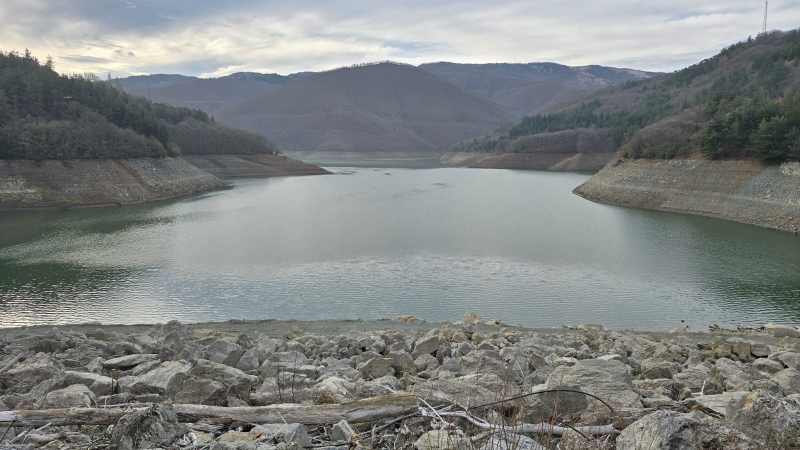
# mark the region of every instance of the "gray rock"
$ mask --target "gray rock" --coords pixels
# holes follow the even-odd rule
[[[781,391],[784,396],[800,393],[800,371],[792,368],[788,368],[774,374],[770,379],[778,385]]]
[[[596,395],[612,405],[642,408],[641,397],[633,389],[632,382],[625,365],[617,361],[607,361],[595,359],[579,361],[574,366],[556,366],[545,383],[548,389],[557,389],[562,386],[578,387],[582,391]]]
[[[156,354],[133,354],[131,355],[121,356],[107,360],[102,363],[104,369],[109,370],[128,370],[141,364],[158,361],[160,357]]]
[[[724,415],[727,413],[727,407],[731,401],[740,399],[745,396],[748,392],[728,392],[720,394],[700,396],[692,398],[694,402],[704,407],[711,409],[719,414]]]
[[[246,351],[241,357],[236,365],[236,368],[245,372],[253,371],[259,368],[261,364],[259,360],[258,353],[258,349],[254,347]]]
[[[691,390],[692,393],[698,394],[702,392],[705,395],[711,395],[720,394],[724,392],[722,385],[715,379],[711,375],[711,370],[702,365],[691,365],[682,372],[675,374],[672,378],[676,384],[680,384]]]
[[[617,450],[663,449],[680,450],[698,450],[710,448],[741,449],[757,449],[746,436],[724,427],[714,421],[700,419],[693,414],[681,413],[673,411],[656,411],[640,419],[624,429],[617,438],[616,445]]]
[[[126,415],[118,421],[111,435],[111,448],[118,450],[129,450],[151,448],[168,448],[181,436],[189,431],[188,427],[179,423],[171,405],[165,404],[163,405],[155,405],[143,411],[136,411]]]
[[[214,362],[231,366],[236,366],[244,352],[243,348],[237,344],[235,340],[231,338],[222,338],[216,340],[207,347],[206,352],[206,359]]]
[[[269,424],[259,425],[253,428],[249,434],[252,437],[260,433],[257,440],[261,442],[286,443],[296,443],[302,447],[311,446],[312,444],[306,429],[302,424],[295,423],[293,424]]]
[[[416,368],[413,357],[405,350],[396,350],[388,353],[387,357],[392,359],[392,366],[396,373],[404,373],[409,372],[412,374],[416,374]]]
[[[192,367],[191,363],[184,361],[168,361],[160,364],[152,370],[144,374],[137,376],[126,376],[118,379],[121,392],[128,392],[136,394],[152,393],[172,397],[177,393]]]
[[[494,434],[487,439],[480,447],[480,450],[538,450],[544,448],[528,436],[510,433],[501,433],[499,434]],[[569,447],[560,447],[566,449]]]
[[[81,384],[87,387],[97,396],[104,396],[113,395],[116,383],[112,378],[87,372],[65,371],[64,373],[65,383],[68,385]]]
[[[800,370],[800,353],[791,351],[774,355],[774,359],[781,362],[784,365],[789,368]]]
[[[91,407],[95,405],[97,400],[93,392],[88,388],[82,384],[77,384],[49,392],[43,400],[42,408],[62,408],[85,407]]]
[[[415,359],[422,355],[431,354],[435,354],[440,348],[444,343],[443,339],[440,337],[435,335],[421,338],[415,342],[414,348],[411,354]]]
[[[361,372],[368,378],[380,378],[394,371],[392,368],[394,360],[391,358],[374,358],[357,366],[357,370]]]
[[[443,401],[456,403],[467,406],[476,406],[481,405],[502,399],[502,393],[493,391],[479,385],[475,376],[467,376],[458,378],[430,380],[414,385],[408,390],[429,402],[434,401]]]
[[[771,333],[773,337],[777,337],[779,338],[786,337],[795,338],[800,337],[800,332],[794,327],[783,325],[770,324],[765,324],[765,328]]]
[[[676,363],[654,358],[648,358],[641,362],[640,372],[643,377],[647,379],[660,379],[667,378],[671,379],[675,375],[681,372],[682,366]]]
[[[752,363],[753,367],[763,373],[772,375],[784,369],[784,365],[780,362],[764,358],[759,358]]]
[[[461,450],[469,447],[469,443],[463,434],[455,431],[441,430],[433,430],[424,434],[415,442],[414,447],[418,450]]]
[[[767,439],[773,442],[788,442],[797,438],[800,427],[800,408],[793,402],[777,398],[762,391],[753,391],[740,398],[729,403],[725,420],[727,425],[741,430],[753,437],[760,439]]]
[[[38,353],[29,357],[23,361],[19,361],[7,371],[0,375],[0,392],[7,394],[12,394],[16,393],[23,394],[30,392],[34,387],[43,382],[51,379],[63,373],[65,369],[63,364],[50,355],[43,353]]]
[[[354,393],[356,389],[356,384],[348,380],[336,376],[327,377],[327,378],[312,387],[312,394],[317,403],[344,403],[353,399]]]
[[[342,441],[349,442],[350,438],[355,432],[351,425],[345,420],[341,420],[331,428],[330,436],[331,440],[336,441]]]
[[[422,372],[428,370],[434,369],[439,366],[439,361],[433,356],[429,354],[423,354],[415,359],[414,364],[417,372]]]
[[[765,378],[763,375],[750,365],[745,364],[727,359],[718,359],[710,374],[722,384],[726,391],[748,391],[752,390],[754,382]]]
[[[246,374],[240,370],[223,364],[201,359],[196,361],[179,389],[174,396],[174,400],[179,403],[187,403],[213,405],[222,405],[227,397],[232,396],[247,401],[250,397],[251,386],[259,381],[257,377]]]

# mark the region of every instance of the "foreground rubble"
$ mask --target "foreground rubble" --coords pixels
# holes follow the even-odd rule
[[[745,333],[738,335],[662,335],[609,331],[593,325],[550,333],[497,326],[476,331],[479,317],[467,314],[462,322],[423,332],[393,329],[389,321],[383,330],[356,330],[332,336],[317,336],[295,329],[281,338],[258,332],[230,335],[210,327],[192,329],[175,321],[154,326],[148,332],[122,333],[102,327],[82,333],[55,328],[45,333],[20,332],[0,336],[0,450],[57,449],[121,449],[156,448],[220,450],[417,448],[422,449],[580,449],[584,448],[651,449],[717,449],[800,448],[800,332],[791,327],[769,326],[758,330],[773,337],[767,340]]]

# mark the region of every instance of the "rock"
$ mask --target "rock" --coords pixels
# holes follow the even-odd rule
[[[681,372],[682,366],[679,364],[672,362],[664,361],[663,359],[649,358],[641,362],[641,366],[640,368],[642,376],[647,379],[661,379],[666,378],[671,379],[675,375]]]
[[[285,443],[295,443],[302,447],[310,447],[312,443],[306,429],[302,424],[295,423],[293,424],[269,424],[259,425],[250,430],[249,435],[251,439],[258,434],[256,439],[260,442]]]
[[[104,396],[113,395],[116,383],[112,378],[87,372],[65,371],[64,373],[65,383],[68,385],[81,384],[87,387],[97,396]]]
[[[97,402],[96,397],[92,391],[82,384],[75,384],[62,389],[52,391],[47,394],[42,403],[41,408],[62,408],[85,407],[93,407]]]
[[[440,430],[433,430],[424,434],[415,442],[414,447],[418,450],[460,450],[468,448],[468,441],[463,434],[456,431]]]
[[[434,401],[444,401],[450,403],[456,403],[470,407],[481,405],[502,399],[500,392],[496,393],[488,389],[477,384],[477,379],[473,376],[448,379],[431,380],[413,385],[409,390],[415,394],[429,402]]]
[[[702,406],[710,409],[722,415],[725,415],[727,410],[728,405],[731,401],[740,399],[745,396],[748,392],[727,392],[722,394],[698,396],[692,399],[694,402]]]
[[[582,330],[597,331],[601,331],[606,330],[604,326],[600,324],[596,324],[586,323],[588,324],[583,324],[578,326],[578,329]]]
[[[611,354],[607,355],[602,355],[595,359],[606,361],[617,361],[623,363],[623,364],[627,362],[627,357],[623,357],[622,355],[618,354]]]
[[[416,374],[416,369],[413,357],[406,351],[401,349],[396,351],[390,351],[387,356],[387,357],[392,359],[392,369],[393,367],[397,374],[409,372],[412,374]]]
[[[773,337],[781,338],[784,337],[795,338],[800,337],[800,332],[794,327],[783,325],[778,325],[769,323],[764,326]]]
[[[755,360],[751,365],[758,370],[763,373],[772,375],[784,369],[784,365],[777,361],[772,360],[764,358],[760,358]]]
[[[681,333],[686,333],[688,327],[686,326],[682,326],[673,329],[668,332],[671,333],[676,334]]]
[[[463,317],[461,321],[459,323],[463,325],[476,325],[482,323],[483,321],[480,317],[475,314],[468,312],[466,312]]]
[[[415,342],[413,350],[411,354],[415,359],[420,356],[428,354],[428,355],[436,353],[444,343],[443,339],[436,335],[421,338]]]
[[[368,361],[358,365],[356,369],[361,372],[368,378],[379,378],[388,374],[393,371],[392,367],[394,362],[393,358],[373,358]]]
[[[23,394],[30,392],[36,386],[40,383],[58,376],[64,372],[65,368],[63,364],[50,355],[43,353],[36,353],[23,361],[19,361],[7,371],[0,375],[0,392],[7,394],[12,394],[16,393]]]
[[[718,359],[710,374],[722,384],[726,391],[748,391],[752,390],[754,381],[764,379],[763,375],[750,365],[745,364],[727,359]]]
[[[160,357],[156,354],[132,354],[107,360],[102,363],[104,370],[128,370],[141,364],[158,361]]]
[[[698,394],[702,392],[705,395],[709,395],[720,394],[724,392],[722,385],[710,375],[711,371],[703,365],[691,365],[682,372],[674,375],[672,379],[676,384],[680,384],[691,390],[692,393]]]
[[[343,403],[352,400],[356,389],[356,384],[339,377],[332,376],[325,379],[321,382],[313,386],[312,390],[312,394],[317,404],[336,403]]]
[[[244,352],[243,348],[237,344],[235,340],[231,338],[222,338],[216,340],[207,347],[206,354],[206,359],[213,362],[230,366],[236,366]]]
[[[789,368],[800,370],[800,353],[791,351],[789,352],[785,352],[774,356],[774,359],[781,362],[784,365]]]
[[[760,439],[766,439],[772,442],[787,442],[797,438],[800,427],[800,408],[793,402],[777,398],[762,391],[753,391],[736,400],[732,400],[729,404],[725,421],[727,425],[741,430],[753,437]]]
[[[501,433],[490,436],[480,447],[480,450],[537,450],[543,448],[538,443],[528,436],[510,433]],[[566,450],[569,447],[560,447]]]
[[[663,449],[686,450],[715,448],[734,449],[755,449],[746,436],[724,427],[713,421],[701,419],[690,413],[681,413],[673,411],[656,411],[640,419],[624,429],[617,438],[616,445],[617,450]]]
[[[191,363],[184,361],[168,361],[162,363],[152,370],[144,374],[137,376],[126,376],[118,379],[121,392],[128,392],[138,394],[142,394],[146,393],[163,395],[171,397],[177,393],[192,367]]]
[[[111,435],[111,447],[120,450],[130,450],[148,448],[168,448],[180,437],[189,431],[188,427],[179,423],[171,405],[164,404],[153,406],[143,411],[136,411],[128,414],[118,421]]]
[[[355,432],[351,425],[345,420],[341,420],[331,428],[330,436],[331,440],[336,441],[342,441],[349,442],[350,438]]]
[[[557,389],[561,386],[577,387],[582,391],[596,395],[612,405],[640,408],[642,407],[641,398],[633,389],[632,382],[625,365],[617,361],[607,361],[595,359],[579,361],[574,366],[559,366],[555,368],[546,381],[547,389]]]
[[[784,396],[800,393],[800,371],[792,368],[788,368],[776,373],[769,379],[778,385]]]
[[[416,358],[414,362],[415,368],[417,373],[425,371],[434,369],[439,366],[439,361],[433,356],[429,354],[425,354]]]
[[[223,364],[201,359],[196,361],[188,373],[178,392],[174,396],[174,400],[179,403],[215,405],[222,405],[227,396],[233,396],[245,401],[249,400],[251,386],[259,381],[257,377],[246,374],[240,370]]]
[[[751,354],[756,358],[761,358],[768,357],[771,353],[771,349],[766,344],[753,342],[751,345]]]
[[[246,372],[253,371],[259,368],[260,364],[257,348],[251,348],[244,353],[241,357],[236,365],[236,368],[242,371]]]
[[[589,405],[589,401],[586,395],[578,393],[560,391],[558,392],[548,392],[533,396],[527,401],[524,407],[523,414],[529,423],[533,423],[548,422],[559,415],[575,413],[585,410]],[[547,390],[545,385],[533,388],[532,392]],[[569,386],[562,386],[562,389],[573,389]]]
[[[361,387],[361,397],[375,397],[387,395],[403,390],[404,386],[403,383],[392,375],[386,375],[386,376],[364,383]]]

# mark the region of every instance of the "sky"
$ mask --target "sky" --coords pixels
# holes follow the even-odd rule
[[[284,1],[261,0],[0,0],[0,51],[30,49],[41,61],[51,55],[60,73],[109,73],[114,77],[158,73],[173,73],[214,78],[242,71],[285,74],[329,69],[346,65],[387,60],[416,64],[440,61],[467,63],[521,62],[555,62],[573,66],[595,64],[666,72],[680,69],[717,53],[721,48],[761,32],[765,2],[746,0],[673,0],[662,2],[622,0],[565,1],[469,0],[306,0]],[[800,27],[800,1],[772,0],[769,9],[768,28],[785,30]]]

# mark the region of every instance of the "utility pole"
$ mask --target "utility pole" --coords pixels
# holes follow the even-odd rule
[[[765,7],[763,24],[762,29],[762,34],[766,34],[767,30],[767,19],[768,5],[768,1],[765,1]]]

